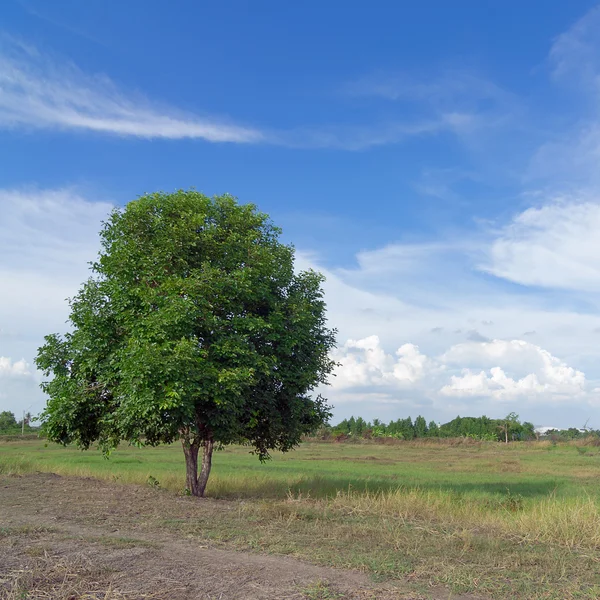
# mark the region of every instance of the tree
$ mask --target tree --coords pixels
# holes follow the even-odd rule
[[[351,433],[359,437],[363,435],[364,432],[367,428],[367,424],[365,420],[361,417],[358,417],[355,422],[354,428],[353,429]]]
[[[414,430],[416,438],[426,437],[428,432],[427,424],[425,418],[419,415],[415,420],[414,425]]]
[[[195,496],[204,496],[215,446],[239,442],[249,444],[261,460],[266,460],[273,449],[288,451],[331,416],[325,400],[311,392],[326,381],[335,364],[328,356],[335,343],[335,331],[326,327],[321,274],[311,271],[294,274],[294,249],[278,241],[281,232],[253,204],[239,205],[232,196],[209,198],[195,191],[181,191],[171,194],[156,193],[142,197],[111,214],[100,233],[101,253],[91,267],[92,275],[70,302],[72,330],[64,335],[48,335],[35,361],[49,379],[41,385],[50,398],[41,419],[48,438],[63,444],[74,443],[86,450],[95,441],[107,454],[123,440],[140,446],[181,441],[185,456],[187,489]],[[200,473],[198,469],[199,448],[203,449]]]
[[[530,422],[522,422],[520,434],[520,439],[525,440],[531,440],[536,438],[535,426]]]
[[[516,429],[517,429],[520,424],[519,421],[519,417],[516,413],[512,412],[502,419],[497,427],[504,436],[505,443],[508,444],[509,440],[509,434]]]
[[[356,420],[354,416],[350,416],[352,417],[347,421],[348,433],[353,436],[356,432]]]
[[[428,436],[431,437],[439,437],[439,428],[436,422],[432,420],[429,424],[428,427]]]
[[[415,431],[413,423],[410,416],[405,419],[399,420],[399,426],[400,432],[405,440],[412,440],[415,436]]]
[[[8,411],[0,412],[0,431],[5,431],[18,428],[18,425],[15,416],[12,412]]]

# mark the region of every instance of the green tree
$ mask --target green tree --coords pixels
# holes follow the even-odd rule
[[[367,428],[367,424],[365,420],[361,417],[358,417],[355,422],[354,429],[352,430],[352,434],[358,436],[358,437],[362,436],[365,431]]]
[[[325,384],[334,364],[328,356],[335,343],[335,331],[327,328],[321,274],[311,271],[294,274],[294,249],[279,242],[280,231],[253,204],[241,205],[231,196],[209,198],[195,191],[146,195],[111,214],[100,233],[102,249],[89,279],[70,303],[72,330],[63,336],[48,335],[36,358],[37,366],[50,378],[41,385],[50,398],[41,419],[49,439],[65,444],[75,443],[85,450],[96,440],[107,454],[123,440],[136,444],[156,445],[181,440],[186,459],[186,485],[192,495],[203,496],[210,472],[213,446],[239,442],[248,443],[261,460],[268,459],[270,449],[289,450],[331,416],[324,398],[311,394],[318,385]],[[202,463],[198,473],[198,455],[202,447]]]
[[[356,420],[354,416],[350,416],[352,417],[347,421],[348,433],[353,436],[356,432]]]
[[[535,430],[535,426],[530,422],[523,422],[521,425],[521,430],[519,433],[519,439],[524,440],[532,440],[536,438]]]
[[[12,412],[8,411],[0,412],[0,431],[6,431],[18,428],[18,425],[15,416]]]
[[[428,427],[428,436],[431,437],[439,437],[439,428],[436,422],[432,420],[429,424]]]
[[[404,440],[412,440],[415,436],[415,429],[411,418],[410,416],[405,419],[399,420],[399,431],[402,435]]]
[[[499,421],[497,428],[500,432],[503,437],[506,444],[508,444],[510,438],[512,433],[515,432],[516,433],[520,426],[519,417],[515,412],[511,412],[503,419]]]
[[[427,424],[425,418],[419,415],[415,420],[414,425],[414,430],[416,438],[426,437],[428,432]]]

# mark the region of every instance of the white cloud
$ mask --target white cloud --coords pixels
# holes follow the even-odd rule
[[[0,325],[0,356],[21,356],[25,359],[12,362],[6,358],[0,359],[0,372],[23,375],[18,377],[4,377],[0,386],[2,410],[12,410],[18,413],[21,408],[32,407],[32,412],[39,412],[44,406],[43,396],[38,387],[37,373],[31,365],[45,334],[65,331],[68,314],[67,298],[75,295],[81,284],[89,276],[88,263],[96,258],[99,247],[98,234],[101,224],[113,207],[109,202],[90,202],[75,191],[67,189],[49,190],[0,190]]]
[[[516,400],[570,401],[575,397],[584,395],[586,386],[584,373],[569,366],[564,362],[540,347],[522,340],[494,340],[490,342],[458,344],[450,349],[439,359],[447,365],[460,365],[475,364],[479,366],[487,366],[492,364],[488,371],[463,367],[461,375],[452,375],[449,383],[442,387],[441,393],[450,396],[481,396],[495,399]]]
[[[489,82],[465,73],[446,73],[437,81],[404,85],[395,80],[379,84],[361,82],[354,85],[355,92],[383,95],[386,88],[394,99],[406,94],[420,106],[426,97],[431,110],[407,117],[404,113],[385,122],[354,125],[327,124],[317,127],[300,124],[288,130],[264,129],[236,124],[222,118],[188,113],[174,107],[153,102],[141,94],[121,90],[106,74],[89,75],[72,63],[60,63],[33,47],[5,36],[0,41],[0,127],[86,131],[151,139],[157,138],[172,139],[197,138],[211,142],[264,143],[297,148],[334,148],[353,151],[401,142],[412,137],[448,132],[468,137],[478,130],[505,123],[506,117],[514,111],[514,97]],[[480,109],[482,100],[490,106],[484,111]]]
[[[87,268],[86,260],[94,259],[99,248],[99,239],[98,235],[102,222],[114,208],[113,204],[105,201],[93,202],[87,200],[74,189],[66,189],[43,190],[32,188],[28,189],[0,189],[0,205],[2,212],[0,223],[0,267],[13,269],[20,272],[42,272],[60,264],[60,273],[69,274],[74,267],[80,273]]]
[[[422,378],[426,370],[427,364],[427,357],[421,354],[418,347],[410,343],[404,344],[396,350],[395,357],[385,353],[382,347],[378,336],[374,335],[358,340],[348,340],[333,357],[340,363],[335,372],[334,387],[338,389],[366,386],[406,386],[414,384]]]
[[[43,408],[43,396],[39,387],[41,380],[41,374],[24,359],[13,361],[10,357],[0,356],[0,412],[9,410],[18,416],[22,410],[37,413]]]
[[[394,417],[421,412],[434,419],[452,418],[458,411],[472,413],[489,412],[486,399],[497,406],[518,396],[529,411],[543,405],[564,406],[567,392],[583,410],[591,400],[580,362],[593,366],[597,362],[599,315],[546,306],[537,295],[514,294],[479,274],[471,257],[483,242],[477,235],[456,242],[450,239],[422,245],[397,244],[359,254],[355,269],[324,269],[314,256],[298,255],[298,268],[316,267],[327,275],[325,287],[331,325],[340,329],[339,340],[349,340],[339,348],[336,357],[341,363],[331,389],[324,391],[342,415],[345,406],[359,406],[364,417]],[[24,357],[24,361],[10,362],[11,370],[29,368],[45,333],[65,331],[68,306],[64,299],[75,294],[88,274],[87,263],[97,257],[99,225],[113,207],[109,202],[90,202],[74,190],[0,190],[0,288],[0,356]],[[35,413],[43,408],[43,398],[33,377],[4,378],[0,406],[17,412],[33,403]],[[536,345],[510,341],[534,329]],[[598,386],[600,375],[596,369],[589,381],[591,387]],[[483,337],[478,329],[495,342],[467,342]]]
[[[9,357],[0,356],[0,378],[9,377],[17,377],[32,376],[32,371],[30,365],[23,359],[16,361],[14,361]]]
[[[562,199],[538,208],[530,208],[517,215],[510,224],[503,229],[490,246],[488,264],[482,265],[482,269],[497,276],[522,284],[586,291],[600,291],[600,265],[597,258],[600,253],[600,204],[589,201],[579,202],[575,199]]]
[[[600,297],[595,293],[579,294],[580,290],[598,291],[600,276],[595,265],[600,208],[592,201],[569,197],[518,213],[508,225],[495,231],[485,225],[465,235],[416,244],[397,243],[358,253],[354,268],[324,269],[313,256],[311,264],[326,273],[326,296],[333,325],[339,328],[341,340],[351,339],[339,349],[338,360],[342,363],[332,389],[326,392],[340,415],[348,416],[362,406],[363,416],[392,418],[420,412],[430,418],[451,418],[457,414],[487,414],[495,417],[513,409],[517,400],[521,416],[537,423],[551,417],[556,423],[578,425],[590,417],[589,409],[598,403],[597,385],[600,378],[598,332]],[[402,377],[393,376],[398,359],[391,350],[404,343],[403,348],[417,349],[419,368],[414,371],[398,369]],[[537,286],[560,287],[565,291],[556,295]],[[480,266],[487,255],[486,272],[495,274],[497,279],[481,273]],[[517,289],[504,283],[521,279],[525,287]],[[535,344],[519,339],[535,332]]]
[[[5,41],[0,51],[0,126],[12,128],[17,127],[84,130],[127,136],[176,139],[187,138],[199,138],[212,142],[256,143],[262,141],[264,135],[256,129],[231,124],[221,120],[184,113],[168,106],[159,106],[138,95],[126,95],[105,75],[89,76],[73,65],[58,65],[35,49],[23,45]]]
[[[442,356],[428,357],[413,343],[405,343],[393,355],[386,353],[378,337],[373,335],[360,340],[348,340],[339,350],[335,358],[339,363],[333,383],[333,391],[343,391],[347,400],[352,394],[363,398],[372,392],[381,395],[383,389],[390,401],[407,390],[417,398],[427,398],[438,405],[443,404],[443,397],[476,398],[505,402],[519,400],[526,403],[568,403],[576,399],[591,400],[595,393],[588,390],[584,373],[571,367],[539,346],[520,340],[494,340],[490,342],[470,342],[453,345]]]
[[[61,64],[35,48],[5,37],[0,42],[0,127],[90,131],[115,135],[152,139],[157,138],[172,139],[197,138],[212,142],[263,143],[295,148],[334,148],[352,151],[401,142],[411,137],[450,131],[470,130],[474,124],[472,115],[453,110],[417,119],[401,119],[362,125],[339,125],[331,124],[315,127],[300,125],[288,130],[265,130],[240,125],[214,117],[187,113],[176,108],[151,101],[142,95],[121,90],[107,75],[89,75],[72,63]]]

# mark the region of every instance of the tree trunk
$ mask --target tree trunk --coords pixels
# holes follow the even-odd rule
[[[199,496],[198,479],[198,460],[199,444],[196,442],[190,443],[188,439],[183,438],[182,441],[186,464],[186,488],[192,496]]]
[[[199,442],[190,443],[188,439],[183,438],[182,442],[186,463],[186,487],[192,496],[200,497],[204,497],[206,487],[210,473],[212,464],[212,456],[214,443],[212,439],[205,440],[202,444],[203,451],[201,469],[198,475],[198,457],[200,446]]]
[[[508,424],[506,424],[505,429],[505,443],[508,444],[508,432],[509,428]]]
[[[198,486],[199,496],[203,497],[210,473],[212,464],[213,442],[212,438],[204,441],[203,448],[202,465],[200,474],[198,478]]]

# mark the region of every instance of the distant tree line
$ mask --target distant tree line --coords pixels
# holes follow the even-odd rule
[[[26,413],[24,417],[24,424],[22,419],[18,421],[13,413],[9,411],[0,412],[0,434],[17,434],[22,432],[31,433],[37,432],[39,428],[33,427],[31,425],[32,417],[30,413]]]
[[[330,427],[330,433],[335,436],[345,436],[363,438],[389,437],[398,439],[409,440],[424,438],[442,438],[467,437],[480,440],[501,441],[508,443],[510,441],[536,439],[534,425],[529,422],[521,422],[517,414],[511,413],[502,419],[492,419],[486,416],[476,417],[457,417],[449,422],[439,425],[434,421],[427,422],[424,417],[419,416],[413,421],[411,417],[396,419],[386,424],[378,419],[368,422],[361,417],[351,417],[342,421],[336,425]]]
[[[592,435],[600,438],[600,430],[595,430],[587,428],[577,429],[579,428],[570,428],[566,429],[555,429],[547,430],[541,438],[553,441],[568,441],[585,438]]]

